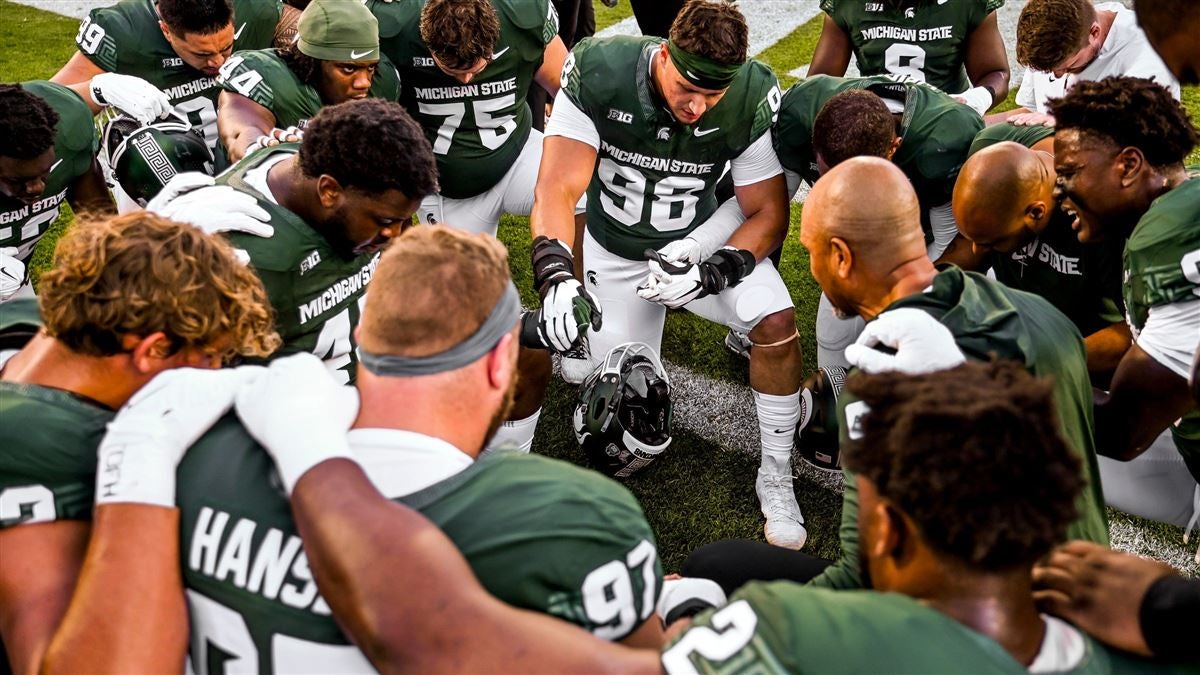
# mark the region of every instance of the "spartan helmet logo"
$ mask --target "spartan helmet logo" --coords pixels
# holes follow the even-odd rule
[[[670,135],[670,131],[668,127],[662,127],[658,129],[657,136],[657,140],[664,141],[669,139]]]
[[[905,11],[905,18],[910,19],[915,18],[915,7],[908,7]]]

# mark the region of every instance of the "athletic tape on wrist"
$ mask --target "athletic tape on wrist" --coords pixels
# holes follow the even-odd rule
[[[361,365],[374,375],[381,376],[406,377],[436,374],[461,368],[474,362],[494,348],[503,336],[512,330],[520,317],[522,308],[518,292],[510,281],[491,313],[476,332],[459,343],[439,353],[421,357],[375,354],[359,347],[358,352]]]

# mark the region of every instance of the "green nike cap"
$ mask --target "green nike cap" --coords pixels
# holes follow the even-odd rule
[[[371,61],[380,60],[378,25],[376,18],[359,0],[313,0],[301,14],[298,27],[298,46],[301,53],[316,59],[342,62]]]

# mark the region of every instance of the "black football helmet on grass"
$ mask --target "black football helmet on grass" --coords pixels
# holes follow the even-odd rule
[[[647,466],[666,450],[671,441],[671,387],[668,376],[658,357],[650,347],[642,343],[625,343],[615,347],[607,353],[597,367],[581,384],[573,416],[573,425],[577,440],[594,467],[609,476],[625,478]]]
[[[846,368],[834,366],[820,369],[806,380],[800,393],[811,410],[807,424],[797,426],[796,446],[802,459],[816,468],[827,471],[841,471],[839,443],[840,439],[837,412],[837,401],[844,387],[847,375]]]

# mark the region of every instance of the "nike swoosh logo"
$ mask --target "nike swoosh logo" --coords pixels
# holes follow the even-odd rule
[[[239,39],[247,24],[248,23],[242,23],[239,27],[234,33],[234,37],[235,41]]]
[[[697,127],[694,131],[694,135],[697,137],[701,137],[719,130],[719,127],[715,127],[710,129],[702,130]]]
[[[373,53],[374,49],[370,49],[365,51],[366,52],[359,53],[352,50],[350,53],[351,60],[357,60],[367,56]]]
[[[50,169],[49,173],[53,173],[54,170],[65,160],[61,159],[60,159],[55,162],[54,162],[50,168]]]
[[[7,269],[0,268],[0,274],[2,274],[6,277],[15,281],[21,281]]]
[[[510,47],[506,47],[499,51],[492,54],[491,59],[493,61],[498,59],[505,53],[510,49]]]
[[[948,0],[938,0],[938,5],[942,5],[946,4],[947,1],[948,3]]]

